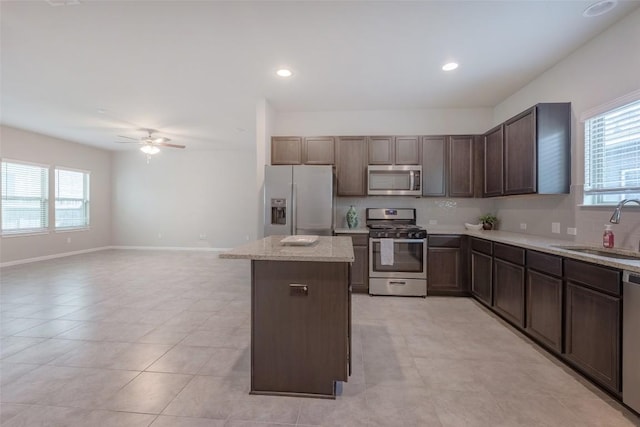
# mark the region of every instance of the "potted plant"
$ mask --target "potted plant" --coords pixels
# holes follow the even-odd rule
[[[496,225],[498,220],[495,214],[486,214],[481,216],[480,216],[479,220],[483,223],[483,229],[488,230],[492,230]]]

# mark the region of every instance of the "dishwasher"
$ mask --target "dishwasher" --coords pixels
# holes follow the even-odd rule
[[[635,411],[640,413],[640,273],[633,273],[628,271],[624,271],[623,276],[623,346],[622,369],[623,376],[622,381],[622,392],[623,402]]]

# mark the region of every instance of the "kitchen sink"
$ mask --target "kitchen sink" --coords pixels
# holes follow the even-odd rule
[[[553,247],[560,249],[605,257],[618,259],[631,260],[640,260],[640,253],[630,252],[632,251],[612,250],[606,250],[593,247],[570,246],[566,246],[554,245]]]

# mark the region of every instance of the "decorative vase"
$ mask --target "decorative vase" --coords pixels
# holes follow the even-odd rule
[[[358,219],[357,212],[352,204],[346,214],[346,220],[348,228],[352,229],[357,227],[358,225]]]
[[[483,223],[483,229],[486,230],[492,230],[493,228],[493,224],[489,223]]]

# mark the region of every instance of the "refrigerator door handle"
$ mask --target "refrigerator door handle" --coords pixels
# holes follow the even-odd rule
[[[292,183],[292,228],[291,235],[296,235],[297,233],[297,185],[296,183]]]

